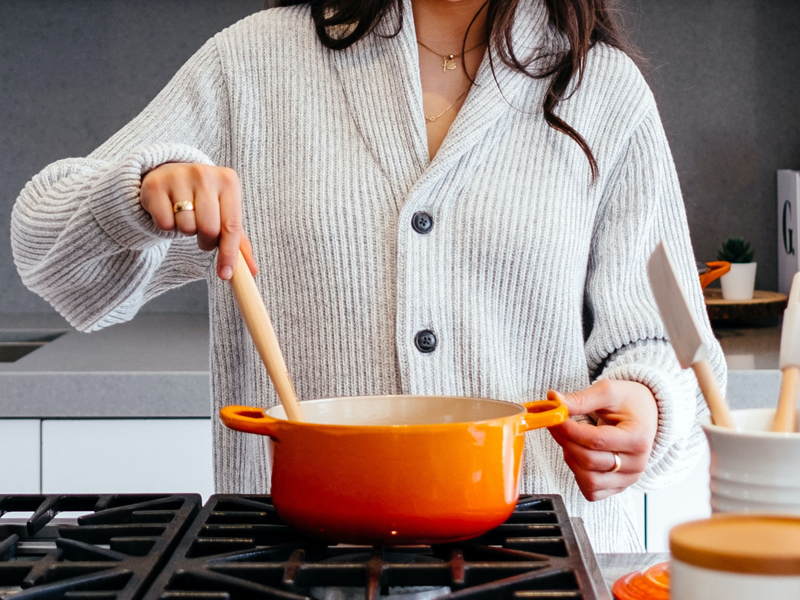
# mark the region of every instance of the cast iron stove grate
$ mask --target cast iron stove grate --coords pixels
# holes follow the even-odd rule
[[[508,521],[481,537],[466,542],[437,546],[413,546],[386,548],[344,545],[331,546],[305,538],[280,520],[268,496],[212,495],[149,592],[144,600],[244,600],[265,599],[298,600],[306,598],[364,598],[370,600],[424,588],[443,599],[566,599],[600,600],[600,596],[584,562],[575,533],[560,496],[523,496]]]
[[[138,600],[177,544],[201,505],[200,495],[0,495],[0,553],[0,600],[113,600]]]

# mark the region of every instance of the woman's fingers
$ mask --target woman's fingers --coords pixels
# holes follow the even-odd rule
[[[242,218],[238,178],[233,170],[227,170],[231,172],[223,175],[226,183],[221,191],[219,205],[220,226],[219,249],[217,260],[217,271],[220,278],[227,280],[231,278],[238,262],[241,238],[243,234],[242,227]]]
[[[142,182],[140,194],[140,202],[145,211],[149,213],[156,227],[163,231],[172,231],[176,227],[173,210],[173,205],[170,199],[167,186],[163,185],[163,181],[157,177],[151,177],[151,172],[146,175]]]
[[[566,405],[571,415],[587,415],[602,410],[609,412],[617,409],[621,399],[619,395],[614,393],[615,384],[620,383],[604,380],[596,382],[589,387],[564,394],[552,390],[548,391],[548,398],[558,399]]]
[[[199,164],[167,163],[149,172],[143,177],[140,198],[141,205],[152,217],[157,228],[167,231],[176,230],[187,236],[197,235],[197,243],[202,250],[209,251],[218,248],[217,273],[223,279],[230,279],[236,267],[240,248],[252,273],[257,274],[257,268],[250,243],[244,235],[242,224],[241,193],[239,177],[233,169]],[[193,207],[173,212],[176,205],[190,201]]]
[[[204,188],[200,188],[195,191],[195,200],[194,205],[197,224],[197,239],[198,247],[205,251],[210,251],[217,247],[220,235],[220,211],[219,202],[215,191]]]
[[[190,181],[179,179],[170,182],[169,187],[169,196],[174,212],[175,206],[181,203],[189,203],[194,204],[195,195],[193,187]],[[177,230],[183,235],[192,236],[196,234],[197,228],[195,210],[181,210],[174,213],[174,219]]]
[[[582,423],[569,419],[561,424],[550,428],[551,435],[561,444],[562,440],[574,442],[594,451],[613,451],[637,454],[649,451],[653,439],[648,439],[648,431],[632,430],[623,426],[601,425],[600,426],[588,423]]]
[[[616,473],[640,473],[646,465],[646,460],[642,454],[631,454],[620,451],[611,450],[607,451],[598,451],[590,450],[579,444],[569,441],[564,441],[561,445],[565,455],[569,455],[580,468],[601,473],[611,473],[616,464],[615,455],[619,457],[620,466]]]
[[[584,497],[591,501],[601,500],[621,491],[634,484],[639,478],[639,473],[628,473],[620,471],[614,472],[607,471],[603,472],[582,468],[574,456],[565,451],[564,458],[566,463],[573,472],[576,482]]]
[[[563,395],[551,391],[547,397],[563,400],[572,415],[593,414],[598,424],[581,422],[571,419],[549,429],[555,440],[563,449],[565,461],[575,475],[576,483],[588,500],[598,500],[609,496],[635,483],[647,466],[657,429],[658,411],[653,393],[645,385],[628,381],[600,381],[585,389]],[[615,470],[615,455],[619,457],[620,466]]]

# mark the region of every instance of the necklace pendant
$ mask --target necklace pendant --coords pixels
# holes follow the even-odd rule
[[[455,59],[455,55],[452,54],[448,55],[443,55],[443,72],[446,72],[446,70],[453,70],[457,68],[457,65]]]

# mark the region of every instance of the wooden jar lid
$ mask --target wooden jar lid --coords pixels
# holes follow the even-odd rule
[[[709,519],[684,523],[673,528],[670,532],[670,550],[673,558],[697,567],[720,571],[748,574],[800,576],[800,517],[773,515],[721,514]]]

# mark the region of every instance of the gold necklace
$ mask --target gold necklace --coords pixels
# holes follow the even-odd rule
[[[484,44],[485,41],[481,42],[459,54],[442,54],[429,47],[417,39],[418,44],[425,49],[438,56],[442,57],[443,63],[443,72],[456,69],[457,65],[455,60],[464,54],[470,52]]]
[[[431,123],[435,121],[444,114],[452,108],[461,98],[465,96],[472,85],[468,85],[460,95],[449,105],[442,111],[438,114],[432,117],[425,116],[426,123]]]

